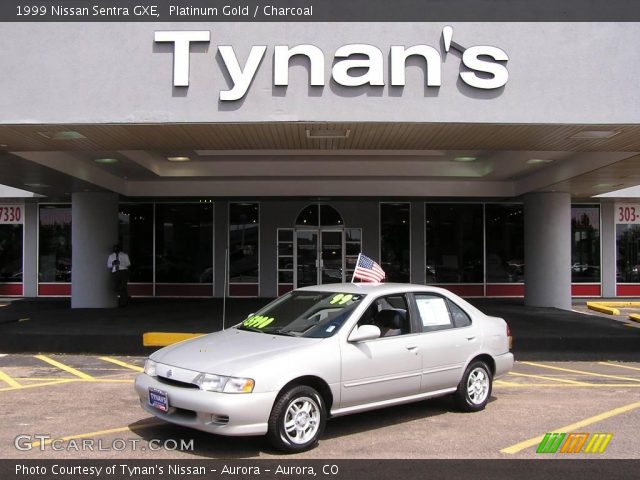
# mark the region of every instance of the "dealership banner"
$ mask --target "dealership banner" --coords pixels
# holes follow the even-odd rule
[[[0,225],[7,224],[23,224],[24,218],[24,204],[0,204]]]
[[[0,477],[4,480],[64,480],[87,480],[91,479],[124,480],[152,479],[156,480],[215,479],[298,480],[314,479],[321,480],[370,480],[374,479],[397,480],[416,480],[515,479],[522,480],[545,479],[615,480],[631,478],[640,468],[640,460],[579,460],[565,461],[553,459],[549,460],[408,460],[404,459],[390,460],[373,459],[361,460],[291,460],[282,458],[273,460],[135,460],[122,459],[102,460],[0,460]],[[425,438],[425,454],[428,454],[429,442]]]
[[[199,0],[185,2],[177,0],[29,0],[1,0],[0,5],[0,21],[7,22],[173,22],[329,22],[333,21],[360,22],[490,21],[559,21],[564,22],[587,21],[640,21],[640,2],[632,0],[441,0],[380,0],[242,0],[234,2]]]

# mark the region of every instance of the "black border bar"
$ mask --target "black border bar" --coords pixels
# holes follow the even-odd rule
[[[640,21],[640,1],[636,0],[232,0],[16,0],[1,0],[0,5],[0,21],[5,22],[446,22],[497,22],[631,22]],[[186,15],[178,14],[177,7],[181,7]]]

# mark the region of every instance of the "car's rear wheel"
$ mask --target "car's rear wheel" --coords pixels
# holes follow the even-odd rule
[[[457,405],[460,410],[470,412],[479,411],[484,409],[490,397],[492,389],[492,374],[490,369],[484,361],[476,360],[471,363],[467,368],[459,384],[454,396]]]
[[[324,402],[320,394],[312,387],[302,385],[292,387],[281,394],[274,405],[269,419],[267,436],[271,444],[279,450],[287,452],[300,452],[313,448],[317,443],[320,436],[324,430],[326,422],[326,412]]]

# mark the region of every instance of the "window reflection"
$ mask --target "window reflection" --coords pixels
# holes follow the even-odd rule
[[[0,282],[22,282],[22,277],[23,225],[0,225]]]
[[[628,224],[616,224],[617,248],[617,282],[622,283],[640,283],[640,225]]]
[[[483,283],[483,216],[482,205],[470,204],[426,204],[426,283]]]
[[[71,282],[71,253],[72,249],[71,242],[71,207],[67,205],[40,205],[39,210],[39,282]]]
[[[121,204],[119,207],[119,240],[124,252],[128,253],[131,260],[130,277],[130,282],[153,282],[153,204]]]
[[[522,205],[493,204],[487,204],[485,208],[486,220],[486,283],[524,283],[524,217]]]
[[[591,282],[596,283],[601,282],[600,267],[600,211],[598,206],[573,206],[571,210],[572,215],[571,226],[572,237],[571,256],[571,264],[572,282],[577,283]]]
[[[380,208],[381,230],[381,267],[386,272],[386,282],[397,282],[406,283],[410,282],[410,203],[381,203]]]
[[[229,207],[229,283],[259,283],[259,205],[255,203],[231,203]]]
[[[156,281],[168,283],[213,283],[213,256],[212,252],[213,246],[212,205],[190,204],[156,204]]]

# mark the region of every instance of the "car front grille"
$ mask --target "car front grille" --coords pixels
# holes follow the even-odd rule
[[[159,382],[169,385],[181,388],[185,388],[198,389],[198,385],[192,383],[184,382],[160,376],[157,377],[157,378]]]

